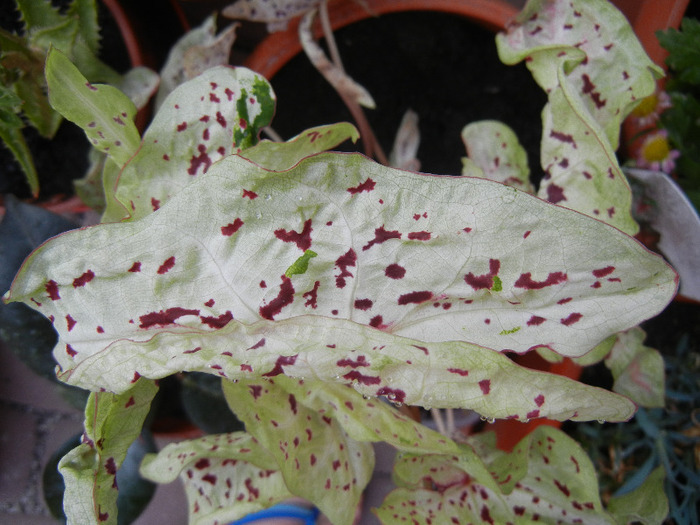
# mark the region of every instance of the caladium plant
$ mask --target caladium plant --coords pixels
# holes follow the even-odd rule
[[[192,523],[223,523],[296,495],[312,501],[336,524],[349,524],[375,464],[370,441],[385,441],[407,454],[396,465],[400,487],[377,513],[386,524],[405,519],[497,522],[563,518],[614,524],[617,516],[603,509],[597,495],[594,471],[575,444],[556,430],[541,430],[509,456],[499,455],[487,440],[460,444],[419,424],[393,407],[404,403],[429,408],[471,408],[486,418],[625,421],[634,415],[635,404],[625,396],[515,364],[506,354],[537,350],[580,359],[600,343],[658,313],[676,293],[675,271],[621,230],[634,231],[628,220],[612,225],[588,216],[605,207],[609,192],[596,174],[589,186],[561,183],[572,211],[483,176],[485,170],[505,183],[515,176],[522,188],[517,147],[505,147],[507,162],[482,170],[490,155],[472,155],[463,177],[442,177],[387,168],[360,155],[325,152],[357,132],[348,123],[309,129],[287,143],[258,142],[259,131],[271,121],[275,97],[267,80],[244,68],[215,67],[172,90],[142,138],[133,125],[133,105],[118,90],[90,83],[56,50],[49,53],[46,74],[53,106],[84,129],[96,148],[108,154],[104,175],[107,204],[102,224],[58,235],[28,256],[5,299],[25,302],[52,320],[60,338],[54,352],[61,380],[92,391],[85,440],[61,462],[67,485],[65,508],[73,523],[116,522],[114,476],[130,440],[137,436],[158,379],[187,370],[220,376],[229,406],[246,425],[246,431],[205,437],[171,446],[145,461],[141,472],[150,479],[167,483],[179,475],[186,485]],[[567,157],[556,157],[559,168],[584,165],[610,174],[616,120],[601,110],[592,117],[584,104],[551,102],[542,148],[567,146]],[[551,61],[552,41],[526,52],[541,79],[550,74],[566,89],[586,92],[588,84],[572,88],[567,75],[596,52],[559,37],[580,18],[586,29],[597,12],[598,2],[530,2],[526,21],[514,25],[506,41],[542,13],[543,33],[580,63]],[[647,62],[625,62],[631,85],[642,94],[652,74]],[[637,50],[629,26],[620,26],[619,48]],[[595,95],[611,101],[619,84],[600,82]],[[613,172],[624,211],[626,183]],[[614,114],[627,111],[631,99],[609,105]],[[498,152],[499,140],[475,150]],[[603,63],[591,59],[589,81]],[[566,461],[556,472],[547,472],[547,463]]]

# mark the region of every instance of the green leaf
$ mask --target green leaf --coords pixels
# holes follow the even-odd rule
[[[34,197],[38,196],[39,190],[39,182],[38,177],[31,154],[21,130],[24,125],[21,119],[16,113],[21,101],[13,92],[0,85],[0,138],[8,149],[10,150],[24,172],[31,191]]]
[[[115,194],[116,198],[129,210],[132,218],[142,217],[153,212],[184,187],[206,172],[222,158],[252,146],[256,142],[261,129],[269,123],[274,109],[275,98],[270,86],[261,76],[244,68],[217,67],[209,70],[172,92],[165,101],[144,136],[142,146],[122,171]],[[149,177],[144,180],[143,173],[148,173]]]
[[[666,62],[674,74],[674,83],[690,85],[700,85],[700,20],[688,17],[682,19],[680,31],[670,28],[665,31],[658,31],[656,35],[662,47],[669,52]]]
[[[335,420],[324,412],[308,408],[302,402],[302,398],[288,392],[285,386],[290,383],[283,376],[273,380],[241,381],[237,383],[224,382],[224,392],[229,404],[239,418],[243,420],[248,430],[275,460],[287,486],[296,495],[314,502],[335,525],[351,525],[365,487],[371,478],[374,466],[374,452],[371,445],[353,440]]]
[[[129,98],[116,88],[106,85],[92,85],[69,60],[64,54],[55,49],[50,49],[46,65],[46,77],[49,89],[49,99],[54,109],[83,129],[93,146],[99,150],[107,153],[119,166],[123,166],[139,148],[139,135],[133,121],[137,109]]]
[[[281,473],[276,468],[276,463],[271,455],[249,433],[238,432],[229,434],[219,434],[168,445],[159,454],[146,456],[141,467],[141,475],[157,483],[171,483],[179,476],[184,485],[188,500],[190,524],[201,525],[217,522],[227,523],[290,498],[292,494],[286,489]]]
[[[628,331],[618,334],[617,339],[605,361],[606,366],[611,369],[614,379],[613,390],[628,397],[640,406],[649,407],[663,407],[665,403],[664,382],[664,363],[663,358],[657,350],[643,345],[646,334],[643,329],[636,327]]]
[[[663,523],[669,512],[669,506],[664,489],[665,472],[663,466],[659,466],[651,473],[640,487],[633,491],[620,496],[615,496],[610,500],[609,507],[610,512],[614,515],[618,523],[640,523],[644,525],[659,525]]]
[[[275,142],[264,140],[258,144],[241,152],[241,156],[271,171],[284,171],[292,168],[305,158],[331,149],[348,139],[355,143],[359,137],[359,133],[353,125],[345,122],[311,128],[285,142]]]
[[[135,381],[131,389],[119,395],[106,392],[93,392],[88,400],[85,413],[85,432],[82,443],[68,453],[59,463],[59,469],[64,478],[66,486],[64,501],[64,508],[69,523],[99,523],[116,524],[118,490],[116,480],[117,471],[121,466],[131,445],[141,432],[144,420],[149,411],[151,402],[157,391],[154,382],[143,379]]]
[[[496,121],[482,121],[469,124],[462,131],[461,136],[467,150],[468,158],[462,160],[465,164],[464,175],[471,174],[471,164],[476,165],[483,173],[482,177],[504,183],[529,193],[535,193],[529,178],[530,173],[527,160],[527,153],[521,145],[512,129],[503,123]]]
[[[541,161],[546,176],[538,194],[551,201],[599,218],[631,234],[637,233],[637,226],[631,216],[631,192],[615,158],[621,122],[641,99],[655,91],[656,78],[663,73],[646,55],[626,19],[612,4],[602,0],[545,3],[545,0],[530,1],[509,27],[507,34],[499,34],[497,40],[499,55],[503,63],[512,64],[525,60],[535,79],[548,94],[549,100],[543,113],[543,133]]]

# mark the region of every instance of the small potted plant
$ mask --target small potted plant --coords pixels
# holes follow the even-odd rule
[[[400,451],[393,473],[398,487],[374,513],[385,523],[434,523],[550,521],[620,523],[644,513],[657,523],[665,516],[658,471],[631,497],[616,498],[603,508],[592,464],[580,447],[559,430],[541,426],[509,452],[499,451],[489,433],[466,438],[432,431],[406,415],[401,406],[472,409],[488,420],[625,421],[634,415],[639,389],[658,388],[647,368],[634,368],[636,381],[613,392],[517,365],[508,355],[537,351],[550,359],[571,358],[590,363],[607,356],[617,377],[627,377],[637,346],[627,332],[665,307],[677,290],[676,272],[632,238],[637,226],[631,216],[631,192],[614,156],[623,117],[653,89],[658,69],[647,59],[624,18],[605,1],[530,2],[497,43],[504,62],[525,60],[549,97],[543,116],[542,160],[546,175],[537,197],[531,194],[520,146],[505,126],[488,122],[464,130],[469,155],[462,177],[442,177],[385,167],[359,154],[326,152],[344,140],[358,138],[354,126],[342,123],[308,129],[286,143],[259,141],[259,132],[273,120],[275,97],[267,80],[246,68],[215,67],[173,89],[142,137],[134,126],[134,103],[113,87],[92,84],[57,50],[50,51],[45,69],[52,107],[83,129],[95,147],[107,155],[102,174],[106,201],[101,224],[61,234],[31,253],[18,273],[5,300],[22,301],[50,319],[60,335],[54,353],[62,381],[90,390],[83,441],[59,463],[66,482],[64,507],[70,523],[116,523],[117,472],[131,443],[139,434],[161,379],[182,372],[203,372],[219,378],[229,406],[247,430],[209,435],[170,446],[143,461],[142,475],[159,482],[184,480],[192,523],[225,523],[296,496],[314,503],[333,523],[349,525],[374,468],[373,442],[386,442]]]

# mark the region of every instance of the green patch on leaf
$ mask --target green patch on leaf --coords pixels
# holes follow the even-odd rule
[[[303,255],[298,258],[285,272],[285,277],[290,277],[293,275],[303,274],[307,271],[310,259],[314,257],[317,257],[317,253],[311,250],[306,250]]]

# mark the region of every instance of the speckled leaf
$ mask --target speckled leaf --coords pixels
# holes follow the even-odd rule
[[[339,525],[349,525],[353,523],[355,511],[374,468],[374,451],[370,444],[356,441],[347,434],[335,419],[323,412],[309,409],[294,395],[278,384],[276,378],[223,383],[224,393],[231,407],[239,418],[246,424],[246,428],[275,459],[287,485],[294,494],[314,502],[333,523]],[[285,378],[281,375],[280,380],[285,384]]]
[[[463,159],[464,166],[463,175],[471,175],[474,166],[479,167],[485,178],[504,183],[529,193],[535,193],[529,178],[530,173],[527,160],[527,153],[521,145],[512,129],[503,123],[496,121],[480,121],[469,124],[463,129],[461,135],[467,151],[468,158]]]
[[[70,523],[117,524],[117,504],[118,488],[116,482],[116,474],[126,455],[128,448],[139,435],[145,418],[149,411],[151,402],[157,391],[154,382],[143,379],[136,382],[130,390],[118,395],[105,392],[94,393],[89,397],[85,413],[85,432],[82,443],[61,459],[59,469],[64,478],[65,484],[64,509]]]
[[[649,407],[663,407],[665,403],[664,384],[664,364],[662,356],[658,351],[643,344],[646,334],[643,329],[637,327],[619,334],[605,363],[612,372],[614,379],[613,390],[628,397],[640,406]]]
[[[223,9],[222,14],[227,17],[235,19],[241,19],[267,23],[270,30],[284,29],[288,21],[297,16],[298,16],[318,7],[322,0],[239,0]]]
[[[274,142],[265,140],[241,153],[242,156],[269,170],[276,171],[284,171],[292,168],[305,158],[321,152],[329,150],[348,139],[354,142],[360,137],[357,130],[351,123],[343,122],[334,124],[315,127],[304,131],[299,135],[285,142]]]
[[[211,69],[176,89],[167,97],[144,136],[141,148],[122,171],[115,193],[116,197],[127,209],[133,218],[142,217],[156,210],[182,188],[208,170],[220,159],[256,144],[260,130],[270,122],[274,110],[275,98],[270,85],[264,78],[247,69],[220,66]]]
[[[528,3],[526,7],[497,39],[500,58],[506,63],[512,64],[525,60],[537,81],[548,92],[549,100],[543,115],[542,166],[547,173],[539,194],[549,200],[600,218],[629,233],[636,233],[636,225],[630,215],[630,190],[614,156],[618,143],[621,122],[637,102],[655,90],[655,79],[662,71],[647,57],[624,16],[607,1],[536,0]]]
[[[139,135],[133,121],[137,109],[129,98],[113,86],[91,84],[86,79],[64,54],[53,47],[49,52],[46,65],[46,75],[49,91],[49,100],[54,109],[83,129],[94,147],[107,153],[119,166],[123,166],[137,150],[139,146]]]
[[[609,335],[635,325],[663,309],[676,290],[676,275],[666,264],[635,241],[607,225],[485,179],[436,177],[385,168],[359,155],[325,153],[304,160],[290,172],[270,173],[239,157],[229,155],[178,193],[163,209],[136,222],[101,225],[60,236],[27,259],[14,284],[11,299],[22,300],[55,319],[64,345],[55,352],[65,371],[119,339],[143,340],[179,326],[208,330],[218,328],[234,318],[246,325],[264,319],[275,321],[308,314],[322,318],[348,319],[389,333],[427,341],[464,340],[495,349],[521,352],[544,345],[563,355],[580,356]],[[308,248],[317,253],[305,273],[288,277],[284,273]],[[115,297],[122,307],[114,309]]]
[[[160,107],[165,98],[169,94],[179,85],[213,67],[229,64],[230,51],[235,39],[236,24],[228,26],[220,35],[216,35],[216,17],[212,14],[198,27],[193,29],[180,38],[170,50],[165,64],[160,72],[161,81],[156,100],[156,108]]]
[[[614,520],[605,512],[600,501],[596,476],[591,462],[579,446],[562,432],[547,426],[541,426],[519,443],[512,453],[508,454],[491,449],[485,460],[501,486],[507,485],[509,490],[501,492],[482,485],[471,477],[469,470],[461,467],[458,456],[406,456],[397,462],[395,477],[399,488],[388,496],[378,513],[384,524],[396,523],[405,518],[413,517],[423,524],[429,519],[434,523],[530,523],[534,521],[545,523],[615,524]],[[432,490],[423,488],[422,482],[426,479],[434,482]],[[517,474],[518,482],[512,483],[513,474]],[[518,465],[514,472],[511,465]]]
[[[179,476],[183,483],[188,500],[190,524],[228,523],[292,497],[285,484],[272,455],[249,434],[242,432],[213,435],[168,445],[160,453],[145,457],[141,467],[141,474],[152,481],[159,483],[170,483]]]
[[[325,381],[353,384],[359,393],[368,396],[384,396],[393,402],[437,408],[470,408],[489,418],[514,418],[522,420],[539,417],[580,420],[603,419],[613,421],[628,420],[636,407],[626,398],[608,391],[584,385],[564,377],[523,368],[499,352],[461,342],[426,343],[419,340],[402,338],[351,321],[307,315],[279,321],[261,321],[249,326],[233,320],[214,332],[193,325],[227,321],[228,315],[208,316],[176,308],[162,314],[145,316],[135,322],[146,323],[163,315],[194,316],[188,328],[186,319],[143,332],[138,337],[148,340],[138,342],[124,338],[111,343],[107,351],[88,356],[81,342],[59,342],[54,353],[64,371],[58,374],[62,380],[89,389],[106,388],[116,391],[127,389],[136,377],[160,378],[181,371],[201,371],[232,379],[271,377],[282,374],[296,378],[316,377]],[[93,329],[92,342],[101,336]],[[104,374],[105,366],[109,366],[110,374]],[[519,394],[515,399],[512,394],[515,388]],[[110,333],[106,324],[103,333]]]

